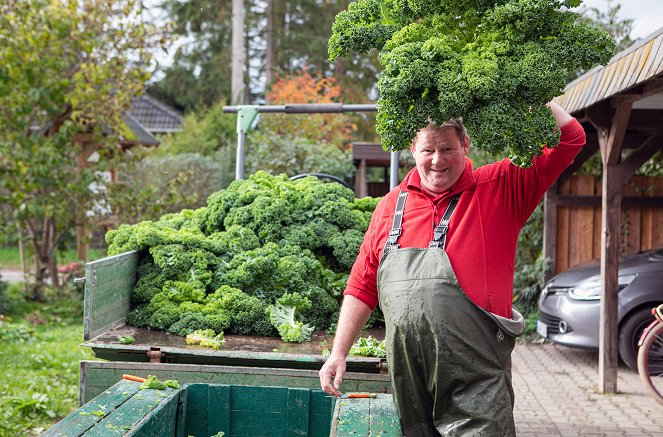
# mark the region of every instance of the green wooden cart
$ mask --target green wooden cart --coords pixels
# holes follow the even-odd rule
[[[186,344],[184,337],[125,325],[131,302],[131,292],[136,281],[136,270],[141,254],[137,252],[129,252],[86,264],[85,271],[84,326],[84,346],[90,347],[97,358],[108,361],[82,361],[80,365],[80,410],[57,425],[49,435],[102,435],[108,435],[114,426],[131,435],[212,435],[223,430],[227,435],[331,435],[373,436],[400,435],[397,417],[380,411],[393,411],[390,385],[385,359],[364,357],[349,357],[343,388],[349,392],[379,393],[378,397],[369,399],[342,399],[336,402],[319,390],[318,371],[325,360],[323,350],[332,346],[333,338],[321,332],[314,333],[310,343],[293,344],[267,337],[225,336],[226,343],[217,350]],[[231,422],[218,422],[213,429],[194,417],[210,414],[201,412],[207,404],[186,400],[196,399],[200,390],[217,393],[239,393],[239,397],[249,396],[256,389],[270,400],[265,405],[281,405],[277,417],[289,416],[292,406],[273,399],[294,396],[308,396],[309,408],[302,404],[301,411],[307,411],[309,423],[313,416],[323,414],[326,428],[317,422],[310,424],[308,432],[290,431],[289,425],[266,432],[246,433],[236,430]],[[145,397],[137,390],[127,390],[125,381],[118,396],[117,384],[126,373],[142,376],[155,375],[161,380],[176,379],[183,385],[182,389],[148,402],[142,409],[152,406],[149,413],[134,415],[127,413],[127,409],[136,409],[137,396]],[[164,424],[173,404],[177,406],[177,419],[169,419],[168,429],[178,429],[176,434],[151,431],[162,428],[144,423]],[[96,405],[113,405],[111,415],[98,416],[80,413],[96,411]],[[387,423],[396,434],[378,431],[378,425],[371,425],[371,412],[375,412],[376,423]],[[79,430],[84,427],[86,434],[61,434],[69,424]],[[130,335],[136,340],[132,345],[121,344],[118,338]],[[365,334],[378,338],[384,335],[381,330],[373,330]],[[336,407],[336,420],[332,420],[331,406]],[[201,422],[206,428],[195,428],[193,424]],[[329,410],[327,415],[318,412],[320,408]],[[238,396],[232,395],[229,402],[233,404]],[[129,423],[117,424],[126,416]],[[322,430],[320,434],[313,433],[313,428]]]
[[[152,390],[141,390],[138,382],[122,380],[111,387],[51,428],[42,436],[49,437],[135,436],[146,437],[221,436],[230,437],[282,436],[341,437],[371,436],[396,437],[401,435],[399,421],[390,394],[378,394],[369,398],[341,398],[337,400],[318,390],[298,388],[205,384],[187,384],[178,389]]]

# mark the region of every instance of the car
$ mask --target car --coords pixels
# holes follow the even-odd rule
[[[538,333],[553,343],[574,347],[598,349],[602,284],[600,273],[600,259],[573,267],[555,276],[544,285],[538,301],[539,316],[536,328]],[[618,278],[618,304],[619,356],[624,364],[630,369],[637,370],[637,346],[641,333],[653,319],[651,309],[663,302],[663,247],[628,255],[620,256]]]

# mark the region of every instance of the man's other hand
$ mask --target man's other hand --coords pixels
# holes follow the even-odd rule
[[[343,356],[336,356],[331,355],[320,370],[319,373],[321,388],[328,394],[337,397],[341,396],[340,388],[346,368],[346,358]]]

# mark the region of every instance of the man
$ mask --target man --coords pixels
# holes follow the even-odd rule
[[[386,326],[387,360],[395,399],[405,436],[470,435],[513,436],[515,432],[510,358],[517,336],[522,333],[522,316],[512,308],[512,289],[516,248],[519,231],[538,204],[546,191],[572,161],[586,141],[580,124],[558,105],[551,101],[549,106],[561,131],[560,144],[555,148],[545,148],[529,168],[520,168],[505,160],[473,170],[467,155],[470,141],[460,120],[452,120],[439,127],[429,126],[419,131],[413,142],[412,150],[416,166],[398,187],[385,196],[377,206],[348,281],[331,355],[320,371],[321,387],[330,395],[339,396],[348,352],[378,301],[385,316]]]

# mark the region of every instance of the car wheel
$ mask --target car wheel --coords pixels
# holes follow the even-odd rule
[[[637,371],[637,347],[639,339],[643,331],[654,318],[651,313],[651,308],[643,308],[628,316],[627,320],[622,325],[619,334],[619,354],[621,359],[627,367]]]

